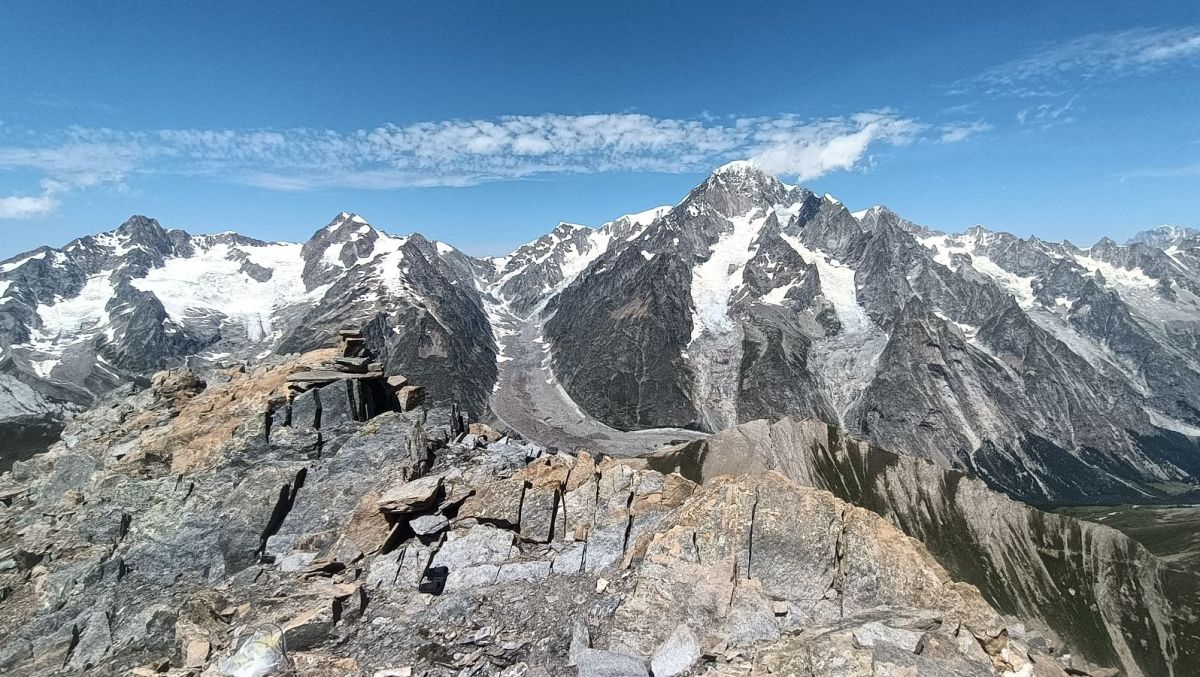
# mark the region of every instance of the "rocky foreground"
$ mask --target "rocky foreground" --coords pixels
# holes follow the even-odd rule
[[[219,373],[207,385],[186,369],[159,373],[147,390],[121,389],[72,421],[58,444],[0,477],[0,672],[7,674],[240,674],[229,660],[255,629],[280,627],[290,668],[298,675],[655,675],[1113,675],[1117,670],[1095,668],[1044,623],[1000,614],[975,586],[955,580],[923,544],[874,511],[848,502],[802,477],[795,463],[750,461],[718,469],[722,441],[646,458],[619,459],[542,449],[438,409],[337,416],[278,414],[288,378],[330,355],[313,354],[253,370]],[[1119,666],[1128,674],[1146,674],[1136,661]],[[1163,674],[1184,674],[1172,655]]]

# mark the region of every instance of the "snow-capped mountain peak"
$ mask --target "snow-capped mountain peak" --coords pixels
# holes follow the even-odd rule
[[[1200,238],[1200,229],[1175,225],[1161,225],[1155,228],[1139,232],[1127,240],[1126,245],[1142,244],[1163,249],[1178,245],[1185,240],[1192,238]]]
[[[756,167],[752,161],[748,160],[734,160],[714,168],[711,173],[712,176],[752,174],[756,173],[761,174],[765,173]]]
[[[0,263],[0,378],[36,385],[46,416],[155,369],[185,360],[201,365],[318,348],[342,324],[362,324],[383,360],[405,375],[424,372],[435,397],[455,399],[482,413],[493,395],[511,403],[515,386],[553,400],[551,411],[517,411],[522,420],[584,422],[576,439],[596,439],[607,430],[655,427],[712,430],[756,418],[816,416],[887,446],[971,471],[1010,493],[1048,500],[1078,495],[1083,482],[1125,500],[1155,499],[1162,482],[1191,481],[1200,471],[1186,436],[1200,432],[1200,330],[1200,251],[1185,229],[1156,229],[1170,247],[1102,240],[1087,249],[975,227],[958,234],[934,232],[879,204],[852,214],[839,201],[787,184],[743,161],[720,167],[675,204],[626,215],[595,228],[564,222],[505,256],[479,260],[421,235],[391,236],[352,212],[340,213],[302,244],[268,243],[230,233],[192,236],[138,216],[112,231],[78,240],[61,249],[42,248]]]

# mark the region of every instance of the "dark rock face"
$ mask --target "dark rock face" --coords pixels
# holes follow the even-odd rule
[[[606,422],[622,429],[690,425],[693,413],[690,401],[692,378],[681,355],[692,326],[686,295],[679,292],[687,287],[688,265],[682,258],[662,256],[648,262],[632,247],[602,258],[578,281],[557,298],[555,313],[546,324],[547,335],[554,338],[554,371],[583,407]]]
[[[1163,440],[1200,433],[1200,359],[1200,299],[1194,290],[1200,276],[1187,235],[1171,240],[1170,252],[1141,243],[1123,247],[1105,239],[1087,250],[975,228],[961,235],[945,235],[914,224],[882,207],[852,214],[835,200],[783,185],[746,165],[724,167],[630,241],[615,241],[545,307],[554,374],[580,408],[617,428],[687,426],[712,431],[759,417],[808,416],[839,424],[880,444],[978,473],[994,487],[1031,500],[1168,500],[1162,481],[1196,485],[1194,462],[1182,447]],[[645,392],[659,394],[648,406]]]

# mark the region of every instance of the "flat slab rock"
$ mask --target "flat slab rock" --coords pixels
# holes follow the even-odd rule
[[[442,485],[442,477],[436,475],[423,477],[385,491],[377,503],[379,510],[389,513],[402,514],[422,509],[433,503]]]
[[[579,655],[577,660],[579,677],[650,677],[644,658],[596,649],[584,649]]]
[[[384,375],[379,371],[359,373],[351,373],[332,370],[315,370],[295,373],[287,376],[286,379],[289,382],[312,382],[331,381],[351,379],[369,379],[380,378]]]

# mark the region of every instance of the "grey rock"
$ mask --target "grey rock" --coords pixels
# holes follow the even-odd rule
[[[20,637],[12,637],[7,641],[0,645],[0,669],[9,670],[14,666],[33,658],[32,644],[24,638]]]
[[[483,585],[489,585],[497,582],[500,569],[496,564],[476,564],[451,569],[445,584],[445,589],[452,592]]]
[[[484,524],[478,524],[463,532],[452,532],[433,557],[432,564],[436,566],[447,566],[451,571],[481,564],[498,565],[508,560],[512,556],[514,537],[512,532]]]
[[[889,644],[912,653],[917,653],[922,637],[922,633],[898,628],[889,627],[879,622],[871,622],[853,631],[854,640],[861,647],[873,647],[880,643]]]
[[[520,534],[523,539],[534,542],[546,543],[553,540],[556,521],[556,515],[559,505],[559,495],[556,489],[532,486],[525,489],[521,506],[520,529]]]
[[[688,673],[691,669],[701,658],[701,648],[694,632],[685,623],[680,623],[672,633],[655,651],[651,660],[651,671],[654,677],[677,677]]]
[[[335,621],[332,604],[328,601],[322,601],[298,613],[282,626],[288,649],[296,651],[307,649],[326,641],[333,629]]]
[[[573,667],[577,665],[580,657],[584,651],[591,649],[591,642],[590,631],[586,623],[583,619],[577,618],[571,624],[571,634],[568,653],[567,665]]]
[[[442,531],[449,525],[449,521],[445,516],[438,514],[433,514],[429,515],[421,515],[409,521],[409,525],[416,534],[421,535],[430,535]]]
[[[629,511],[634,473],[629,467],[623,464],[614,464],[602,472],[599,481],[594,525],[588,535],[585,556],[585,569],[590,572],[597,572],[613,566],[618,563],[623,553],[630,516]]]
[[[380,510],[392,514],[405,514],[424,509],[434,503],[441,489],[442,483],[442,476],[435,475],[416,479],[386,490],[379,499],[378,504]]]
[[[552,564],[552,569],[555,574],[562,575],[574,575],[581,572],[583,564],[585,548],[586,546],[584,542],[578,542],[569,546],[557,554],[554,558]]]
[[[500,566],[497,578],[497,582],[504,583],[519,581],[535,581],[547,578],[551,572],[551,562],[544,561],[517,562],[504,564]]]
[[[650,677],[643,658],[607,651],[594,649],[587,649],[580,652],[577,659],[578,673],[579,677]]]
[[[375,557],[370,564],[364,584],[368,590],[391,587],[395,585],[399,574],[402,560],[407,552],[403,549],[398,549],[388,553]]]
[[[317,552],[293,552],[280,559],[277,563],[281,571],[290,572],[296,572],[305,571],[308,567],[316,558],[318,554]]]
[[[309,390],[295,397],[291,404],[291,426],[299,428],[313,428],[318,427],[320,407],[319,396],[317,390]]]
[[[459,518],[472,518],[507,528],[515,529],[520,527],[523,496],[525,492],[525,483],[517,479],[506,479],[489,482],[478,488],[461,506],[458,513]]]
[[[343,381],[329,384],[318,389],[321,407],[321,425],[323,429],[339,426],[357,420],[365,420],[365,418],[358,415],[356,411],[357,408],[351,399],[351,391],[353,387],[350,381]]]

